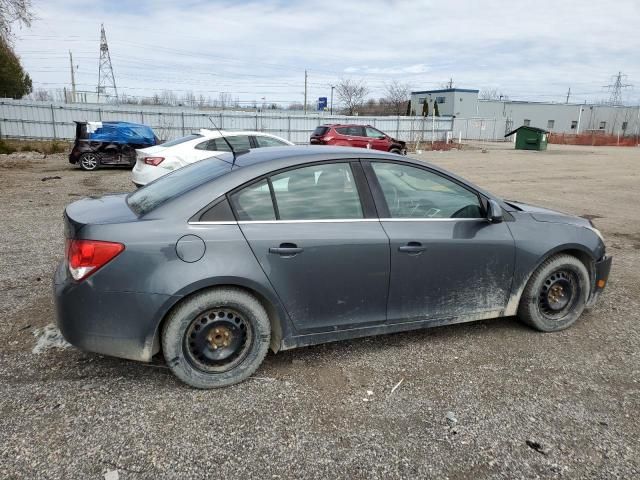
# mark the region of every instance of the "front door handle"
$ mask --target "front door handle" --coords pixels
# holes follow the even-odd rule
[[[412,254],[410,253],[417,254],[418,254],[426,250],[426,247],[421,244],[420,242],[408,242],[407,244],[399,247],[398,249],[400,252],[407,253]]]
[[[276,254],[286,257],[294,256],[302,252],[303,252],[303,248],[299,247],[295,244],[291,243],[283,243],[278,247],[269,247],[269,253]]]

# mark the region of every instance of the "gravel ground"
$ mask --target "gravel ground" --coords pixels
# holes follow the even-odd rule
[[[470,150],[421,155],[505,197],[590,216],[605,235],[614,264],[608,288],[597,308],[564,333],[540,334],[508,318],[324,345],[269,355],[254,377],[238,386],[216,391],[197,391],[181,385],[161,364],[148,365],[85,353],[72,348],[51,348],[34,355],[35,330],[54,322],[50,278],[63,250],[62,207],[81,196],[132,189],[127,170],[103,170],[87,174],[71,167],[63,155],[16,154],[0,157],[0,201],[3,206],[0,266],[0,478],[100,478],[116,469],[120,478],[383,478],[637,478],[640,474],[639,436],[640,388],[639,336],[640,270],[640,150],[633,148],[550,147],[545,153],[513,151],[510,144]]]

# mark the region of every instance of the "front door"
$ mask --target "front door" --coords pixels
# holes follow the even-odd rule
[[[466,187],[429,169],[398,163],[372,162],[365,167],[377,193],[378,208],[384,217],[381,222],[390,239],[391,266],[388,317],[390,323],[429,319],[435,320],[484,318],[498,315],[505,307],[509,297],[514,266],[515,247],[513,238],[506,223],[491,224],[484,217],[484,209],[479,195]]]
[[[378,130],[372,127],[367,126],[365,129],[366,135],[368,139],[369,148],[384,151],[388,151],[389,143],[385,134]]]
[[[231,200],[242,230],[253,252],[269,279],[299,332],[312,332],[385,323],[389,269],[389,252],[388,239],[377,218],[367,218],[354,177],[354,167],[361,176],[359,163],[338,162],[319,164],[289,170],[254,183],[231,195]]]

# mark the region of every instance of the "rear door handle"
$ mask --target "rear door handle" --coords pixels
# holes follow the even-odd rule
[[[299,247],[295,244],[291,243],[283,243],[278,247],[269,247],[269,253],[276,254],[283,256],[293,256],[303,252],[303,248]]]
[[[419,242],[410,242],[405,245],[399,247],[398,249],[400,252],[409,253],[420,253],[426,250],[426,247],[424,246]]]

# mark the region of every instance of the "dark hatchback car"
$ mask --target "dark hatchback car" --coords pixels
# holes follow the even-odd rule
[[[366,148],[404,155],[407,153],[406,142],[396,139],[369,125],[348,125],[332,124],[316,127],[310,138],[310,144],[317,145],[347,146],[361,148]]]
[[[54,284],[59,328],[68,341],[85,350],[146,362],[161,351],[172,371],[183,381],[199,389],[235,384],[254,373],[271,347],[274,352],[324,342],[511,315],[542,331],[562,330],[575,322],[586,307],[592,306],[607,280],[611,264],[600,233],[585,219],[501,199],[436,166],[395,155],[360,149],[325,147],[278,147],[251,151],[234,159],[231,153],[201,161],[170,173],[135,192],[73,202],[65,210],[66,257],[55,273]]]
[[[72,150],[69,155],[69,162],[80,166],[83,170],[92,171],[104,166],[117,166],[134,167],[136,160],[136,150],[156,145],[159,141],[150,127],[146,125],[119,121],[103,122],[76,122],[76,135]]]

